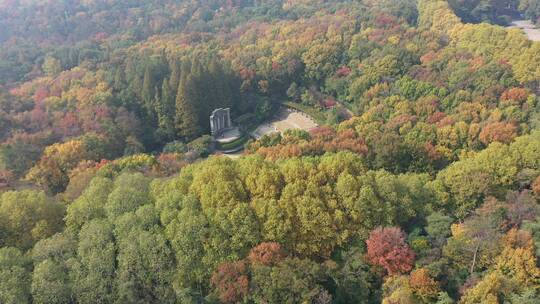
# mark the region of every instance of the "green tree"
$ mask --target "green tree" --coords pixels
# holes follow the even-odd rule
[[[151,118],[153,117],[154,107],[154,97],[156,93],[154,89],[155,89],[155,81],[152,69],[150,65],[147,65],[144,74],[142,86],[141,90],[141,94],[148,117]]]
[[[6,192],[0,195],[0,229],[4,230],[6,234],[2,246],[12,246],[26,250],[32,247],[39,240],[53,235],[58,232],[63,228],[63,217],[65,213],[65,206],[46,196],[45,193],[31,190],[26,190],[22,191],[16,191]]]
[[[69,266],[74,262],[76,243],[68,234],[56,234],[53,237],[39,241],[32,250],[32,256],[34,263],[34,269],[32,275],[32,279],[31,290],[34,303],[71,303],[73,298],[72,289],[72,279],[69,274],[70,268]]]
[[[81,196],[80,196],[67,207],[67,212],[65,220],[67,228],[72,231],[77,231],[86,223],[94,219],[102,218],[106,217],[105,207],[109,195],[113,187],[113,183],[110,179],[102,177],[94,177],[92,180]]]
[[[425,229],[429,236],[436,245],[441,246],[445,242],[446,238],[450,236],[451,232],[450,228],[453,221],[451,217],[445,215],[438,212],[434,212],[427,217],[427,225]]]
[[[200,134],[201,130],[199,126],[199,118],[196,107],[196,104],[199,100],[198,91],[197,93],[195,81],[191,75],[187,76],[182,75],[179,85],[176,100],[176,111],[175,124],[178,135],[188,139],[194,139]]]
[[[209,231],[209,226],[208,222],[200,209],[200,204],[192,197],[180,197],[177,192],[175,195],[162,198],[158,203],[176,206],[162,212],[161,217],[167,220],[165,230],[165,234],[173,249],[176,260],[176,276],[178,279],[176,289],[180,291],[179,296],[184,297],[202,298],[208,287],[206,285],[210,278],[211,270],[209,266],[205,264],[206,260],[204,258],[206,253],[205,246],[206,241]]]
[[[175,295],[171,287],[173,278],[174,260],[172,251],[169,247],[165,238],[162,234],[159,224],[159,218],[152,205],[147,205],[140,208],[135,212],[126,213],[116,220],[115,232],[118,249],[117,262],[117,293],[118,301],[130,303],[150,303],[154,302],[165,303],[175,303]]]
[[[166,78],[163,82],[161,90],[161,98],[160,102],[157,107],[158,129],[158,135],[162,141],[167,142],[174,138],[174,121],[175,107],[174,92],[170,89],[169,82]]]
[[[31,281],[30,262],[23,254],[20,250],[10,247],[0,248],[0,277],[2,278],[0,281],[0,302],[8,304],[22,304],[31,303],[30,287]]]
[[[114,182],[113,190],[108,197],[105,209],[108,217],[114,222],[115,218],[116,218],[127,212],[134,211],[139,207],[145,204],[152,203],[149,194],[149,179],[144,176],[140,173],[124,173],[118,176]]]
[[[213,91],[213,95],[212,97],[214,100],[210,102],[210,112],[215,108],[224,107],[233,107],[233,94],[230,81],[230,75],[225,72],[224,68],[219,60],[214,57],[210,62],[208,66],[208,72],[211,80],[213,84],[211,87]]]
[[[170,76],[168,80],[168,86],[171,90],[171,96],[176,96],[176,92],[178,87],[179,87],[179,83],[182,75],[182,71],[183,63],[180,62],[176,60],[172,60],[174,61],[170,64],[171,68],[171,72]]]
[[[31,289],[32,293],[33,303],[46,304],[50,303],[55,304],[71,303],[71,291],[68,273],[66,267],[49,259],[47,259],[37,264],[33,271]]]
[[[255,303],[301,303],[313,301],[320,292],[325,291],[321,284],[326,279],[324,268],[312,261],[295,258],[289,258],[274,266],[257,265],[253,267],[251,281],[252,286],[251,297]]]
[[[79,234],[79,242],[77,250],[78,261],[72,267],[71,275],[73,279],[73,291],[78,303],[112,303],[116,297],[115,287],[116,257],[116,247],[114,242],[113,227],[107,220],[101,219],[95,219],[83,225]]]
[[[61,72],[62,70],[61,62],[57,59],[56,58],[51,56],[47,56],[44,61],[44,62],[42,66],[42,70],[48,75],[54,76]]]
[[[337,287],[335,294],[335,303],[341,304],[350,303],[354,303],[365,304],[374,302],[379,296],[378,292],[371,283],[375,281],[374,275],[370,271],[370,266],[364,262],[363,254],[357,249],[352,249],[343,253],[342,257],[343,263],[339,268],[330,270],[330,274]]]

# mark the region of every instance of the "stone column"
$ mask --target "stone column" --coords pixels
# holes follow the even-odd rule
[[[221,114],[219,117],[219,130],[222,130],[223,128],[224,123],[223,118],[223,117]]]

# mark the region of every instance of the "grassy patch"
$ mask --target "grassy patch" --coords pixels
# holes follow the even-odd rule
[[[239,147],[244,145],[250,138],[247,134],[245,134],[231,142],[227,143],[220,143],[218,147],[219,147],[219,150],[226,151],[238,148]]]

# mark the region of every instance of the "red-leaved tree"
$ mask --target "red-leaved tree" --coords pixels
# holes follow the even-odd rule
[[[260,244],[252,249],[251,250],[248,256],[248,260],[253,264],[258,264],[262,265],[271,266],[276,264],[285,258],[285,255],[279,243],[271,242],[266,242]]]
[[[380,227],[373,230],[370,234],[369,238],[366,242],[367,246],[367,259],[370,264],[383,267],[389,275],[392,275],[409,272],[413,267],[415,255],[414,253],[405,242],[405,234],[400,228],[394,227]]]
[[[242,260],[237,262],[227,263],[221,264],[211,277],[211,283],[217,292],[220,302],[225,303],[235,303],[240,301],[248,294],[249,282],[246,265]]]

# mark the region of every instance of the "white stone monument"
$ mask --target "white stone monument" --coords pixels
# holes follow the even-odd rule
[[[230,108],[218,108],[220,109],[215,109],[212,113],[210,117],[210,121],[211,133],[214,137],[218,137],[225,131],[233,127],[230,118]]]
[[[231,122],[230,113],[230,108],[220,108],[214,110],[210,118],[211,135],[213,136],[214,140],[222,144],[231,142],[241,137],[242,135],[239,128],[233,126]]]

